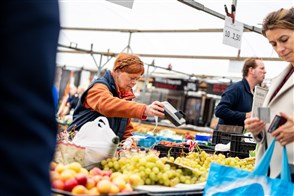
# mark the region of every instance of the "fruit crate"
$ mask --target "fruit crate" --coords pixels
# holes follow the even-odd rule
[[[160,152],[159,157],[164,157],[168,156],[168,152],[170,149],[170,156],[174,157],[175,158],[182,156],[185,154],[189,153],[189,147],[190,146],[186,145],[182,147],[174,146],[167,146],[159,144],[155,146],[154,149]],[[200,149],[205,151],[207,153],[212,154],[216,151],[214,151],[214,147],[202,145],[200,144],[198,145]]]
[[[215,145],[219,143],[224,144],[225,144],[229,143],[231,140],[231,133],[226,132],[222,131],[215,130],[213,131],[212,144]]]
[[[236,156],[240,158],[245,158],[249,157],[249,151],[254,150],[255,150],[256,144],[257,143],[245,142],[244,139],[254,139],[251,137],[242,135],[242,134],[229,133],[227,132],[219,131],[215,130],[213,133],[212,143],[215,147],[215,145],[220,143],[223,144],[227,144],[230,142],[231,142],[230,147],[230,151],[224,152],[222,153],[224,154],[228,157],[234,157]]]
[[[231,138],[230,155],[233,156],[237,156],[240,158],[244,158],[249,157],[249,151],[254,150],[255,150],[256,146],[256,143],[247,142],[243,141],[247,138],[248,139],[253,139],[253,138],[249,136],[245,136],[240,134],[231,134]]]
[[[154,146],[154,149],[160,152],[159,157],[164,157],[168,156],[168,151],[170,154],[170,156],[175,157],[173,158],[179,157],[186,153],[189,153],[189,150],[187,146],[167,146],[159,144]]]

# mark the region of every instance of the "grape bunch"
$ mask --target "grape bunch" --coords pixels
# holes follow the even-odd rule
[[[185,157],[177,157],[174,162],[183,165],[193,168],[200,173],[200,177],[198,179],[197,183],[206,181],[208,174],[211,161],[212,162],[236,168],[243,169],[249,171],[253,171],[255,162],[255,158],[252,158],[240,159],[237,157],[230,157],[226,158],[225,155],[221,154],[208,154],[204,151],[199,152],[191,152]]]
[[[126,174],[139,174],[142,180],[142,184],[149,185],[155,185],[174,186],[179,183],[190,184],[194,184],[204,182],[207,180],[210,164],[212,162],[233,167],[247,170],[252,171],[254,167],[255,159],[253,158],[244,159],[240,159],[237,157],[230,157],[226,158],[224,154],[209,154],[204,151],[199,152],[191,152],[186,155],[188,156],[175,158],[173,157],[166,157],[160,158],[155,154],[151,152],[147,154],[136,154],[131,157],[111,158],[102,161],[101,163],[103,170],[115,172],[120,172]],[[170,164],[167,161],[192,168],[193,169],[188,169],[181,167],[177,167],[176,165]]]
[[[190,184],[195,184],[198,180],[200,174],[192,172],[191,170],[177,167],[173,165],[166,163],[166,160],[173,161],[173,159],[164,158],[160,158],[154,153],[151,152],[145,155],[143,154],[137,154],[130,158],[123,157],[119,159],[117,158],[110,158],[102,161],[101,163],[103,170],[115,172],[120,172],[126,174],[133,174],[131,173],[139,174],[142,180],[142,184],[149,185],[155,185],[174,186],[179,183]]]

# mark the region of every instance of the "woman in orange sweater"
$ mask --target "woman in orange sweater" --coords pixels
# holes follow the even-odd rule
[[[97,79],[92,82],[82,95],[74,112],[73,117],[73,121],[67,131],[74,129],[78,130],[86,123],[95,119],[100,116],[104,116],[108,119],[110,127],[114,132],[122,140],[132,136],[133,127],[131,122],[131,118],[135,118],[143,120],[148,116],[153,116],[164,117],[164,111],[163,104],[158,101],[154,101],[152,104],[148,105],[131,101],[135,97],[132,89],[144,73],[144,65],[138,56],[132,54],[122,53],[117,56],[112,71],[106,71],[103,77]]]

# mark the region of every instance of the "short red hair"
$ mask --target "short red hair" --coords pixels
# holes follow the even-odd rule
[[[118,55],[114,63],[113,70],[114,71],[118,70],[119,69],[124,72],[131,74],[134,74],[141,73],[142,76],[144,73],[144,64],[137,55],[125,53],[122,53]]]

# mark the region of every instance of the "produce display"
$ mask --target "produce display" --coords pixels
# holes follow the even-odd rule
[[[133,133],[134,136],[120,142],[114,154],[90,166],[85,164],[85,147],[77,146],[72,145],[68,134],[60,134],[60,140],[56,148],[55,159],[56,162],[52,162],[50,171],[52,191],[64,195],[87,195],[116,194],[133,194],[145,190],[139,188],[145,185],[156,185],[165,188],[175,189],[180,185],[192,185],[192,186],[205,184],[207,179],[211,162],[246,170],[253,171],[255,162],[255,158],[248,158],[228,157],[215,151],[208,143],[201,140],[188,139],[189,134],[178,135],[173,131],[166,129],[156,131],[153,135],[138,133]],[[134,188],[138,186],[138,190]],[[74,153],[78,150],[79,153]]]
[[[165,157],[159,158],[156,154],[152,153],[147,154],[135,154],[131,157],[127,157],[117,158],[116,157],[107,159],[101,162],[102,167],[104,171],[119,172],[129,175],[130,174],[137,174],[141,177],[143,185],[155,185],[174,186],[179,183],[190,184],[205,182],[207,178],[209,170],[210,163],[213,162],[250,171],[254,168],[255,158],[240,159],[237,157],[232,158],[232,157],[227,158],[221,154],[209,154],[204,151],[201,152],[190,152],[187,156],[174,158],[175,157]],[[177,164],[189,167],[193,169],[189,169],[182,167],[177,167],[176,164]],[[169,164],[169,162],[177,163],[175,164]]]
[[[79,163],[75,162],[70,163],[66,165],[59,163],[52,162],[50,171],[51,181],[51,187],[56,191],[61,193],[65,192],[67,196],[69,193],[75,195],[90,195],[109,194],[126,193],[133,192],[133,187],[138,186],[142,181],[139,175],[135,174],[128,175],[118,172],[104,171],[97,167],[88,170],[82,167]]]

